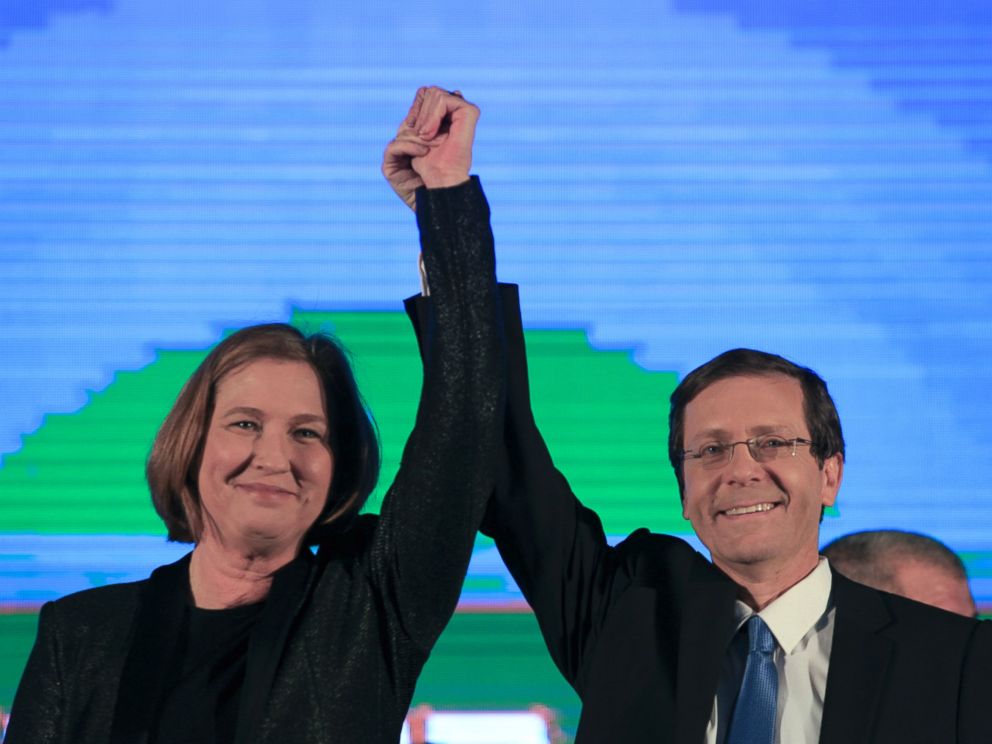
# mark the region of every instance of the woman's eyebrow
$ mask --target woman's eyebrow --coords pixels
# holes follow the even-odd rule
[[[225,417],[236,414],[240,414],[249,415],[257,417],[263,417],[263,410],[249,406],[235,406],[226,410],[222,415]]]
[[[304,414],[299,414],[291,418],[290,421],[294,423],[309,423],[313,422],[327,424],[327,417],[321,414],[303,413]]]

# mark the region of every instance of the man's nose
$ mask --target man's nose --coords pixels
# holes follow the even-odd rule
[[[725,478],[730,482],[752,481],[758,479],[763,471],[761,466],[754,457],[747,442],[742,441],[733,443],[729,452],[731,458],[724,466]]]

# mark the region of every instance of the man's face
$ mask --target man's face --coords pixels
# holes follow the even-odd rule
[[[834,504],[844,465],[840,454],[828,459],[820,469],[808,446],[798,446],[793,457],[791,447],[771,461],[758,463],[743,444],[736,446],[731,461],[716,468],[706,468],[697,460],[684,460],[683,516],[690,520],[697,535],[710,551],[715,564],[733,577],[743,574],[783,576],[798,572],[800,578],[815,566],[818,554],[818,536],[821,507]],[[708,444],[736,442],[771,434],[787,439],[811,439],[804,416],[802,388],[796,379],[779,375],[728,377],[707,387],[686,406],[683,449],[697,451]]]

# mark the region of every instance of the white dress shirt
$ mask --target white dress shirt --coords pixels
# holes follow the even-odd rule
[[[769,627],[777,642],[774,658],[779,680],[775,730],[775,742],[786,744],[817,744],[819,737],[834,625],[835,611],[830,600],[832,578],[827,559],[821,556],[816,569],[758,613]],[[705,738],[705,744],[723,744],[727,735],[734,704],[743,678],[748,646],[746,634],[737,632],[722,665],[719,684]],[[734,608],[738,632],[754,612],[746,604],[738,600]]]

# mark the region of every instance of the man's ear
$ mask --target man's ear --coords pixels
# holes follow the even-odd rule
[[[821,504],[824,506],[833,506],[836,501],[837,494],[843,477],[844,459],[842,453],[837,453],[825,460],[821,472],[822,483],[821,488]]]

